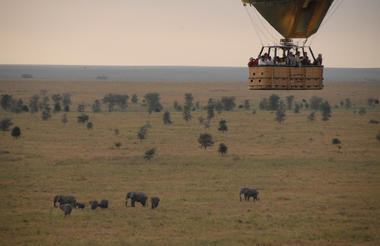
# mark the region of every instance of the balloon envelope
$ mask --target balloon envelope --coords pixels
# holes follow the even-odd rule
[[[316,33],[329,8],[334,0],[243,0],[243,2],[253,5],[264,18],[285,38],[306,38]]]

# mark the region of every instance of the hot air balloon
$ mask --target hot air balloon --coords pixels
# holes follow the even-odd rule
[[[310,46],[293,44],[293,39],[302,39],[306,40],[311,36],[317,32],[330,7],[334,0],[242,0],[244,6],[249,6],[254,7],[263,18],[284,38],[280,40],[280,45],[270,45],[262,47],[256,62],[251,59],[249,66],[249,78],[248,83],[249,89],[296,89],[300,90],[311,89],[323,89],[323,67],[320,56],[316,58]],[[308,51],[311,56],[311,58],[308,57]],[[273,54],[274,58],[270,59]]]

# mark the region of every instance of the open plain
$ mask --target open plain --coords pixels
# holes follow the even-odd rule
[[[48,120],[42,120],[41,113],[13,113],[0,109],[0,119],[11,118],[13,125],[21,127],[21,137],[13,138],[9,131],[0,131],[0,245],[380,245],[380,141],[375,137],[380,131],[380,124],[370,124],[369,120],[380,121],[380,105],[368,106],[367,98],[378,98],[380,94],[380,83],[361,82],[329,82],[322,91],[247,91],[247,83],[185,82],[55,81],[25,79],[0,81],[0,94],[8,94],[17,99],[21,97],[26,105],[34,94],[41,95],[41,90],[46,90],[48,95],[70,93],[72,101],[67,124],[61,122],[63,112],[56,113]],[[284,123],[274,122],[275,112],[259,109],[259,102],[274,93],[284,100],[293,94],[295,102],[309,101],[313,95],[328,101],[332,108],[331,119],[323,122],[320,112],[316,112],[314,121],[307,120],[312,110],[303,108],[297,114],[288,109]],[[100,100],[108,93],[131,95],[136,93],[140,101],[136,104],[129,102],[125,111],[107,112],[107,107],[102,104],[102,112],[93,114],[91,106],[96,99]],[[200,123],[198,117],[207,118],[206,106],[209,98],[219,99],[224,96],[235,96],[235,110],[216,113],[207,129]],[[161,201],[157,209],[145,208],[137,204],[135,208],[125,207],[125,196],[127,191],[143,191],[149,196],[159,196]],[[163,124],[163,112],[148,114],[147,108],[141,105],[144,95],[151,92],[159,93],[164,110],[171,113],[172,125]],[[72,195],[88,206],[83,210],[75,209],[65,218],[61,209],[53,207],[53,197],[58,194]],[[192,119],[186,123],[182,113],[173,108],[173,101],[184,104],[184,93],[192,93],[195,102],[199,101],[201,108],[191,112]],[[239,201],[239,190],[243,186],[256,187],[260,193],[258,202]],[[85,124],[77,122],[77,104],[85,104],[85,112],[94,126],[88,130]],[[202,132],[213,135],[215,144],[204,151],[196,140]],[[109,209],[89,210],[88,200],[109,199]],[[148,122],[149,126],[146,139],[140,141],[136,136],[139,128]],[[145,151],[156,148],[156,155],[149,162],[143,158]],[[218,132],[219,119],[227,120],[228,132]],[[224,156],[216,152],[220,143],[228,145],[228,151]],[[339,104],[348,97],[353,105],[349,109]],[[249,99],[250,109],[238,107]],[[341,141],[340,145],[331,144],[335,137]],[[360,108],[365,108],[366,113],[359,114]],[[121,147],[115,147],[115,142],[121,142]]]

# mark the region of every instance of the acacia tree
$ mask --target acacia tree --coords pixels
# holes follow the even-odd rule
[[[142,126],[139,130],[137,134],[137,138],[141,141],[146,138],[147,132],[147,126],[145,125],[143,126]]]
[[[187,107],[192,108],[193,104],[193,97],[192,93],[186,93],[185,96],[185,102],[184,106],[189,106]]]
[[[160,102],[160,97],[159,93],[149,93],[144,96],[144,97],[148,106],[148,111],[150,115],[153,112],[162,112],[160,111],[164,108],[163,107]]]
[[[198,142],[201,146],[202,149],[203,147],[206,151],[206,148],[212,146],[214,143],[213,139],[211,135],[207,133],[203,133],[202,135],[201,133],[198,139]]]
[[[288,110],[291,110],[293,106],[294,97],[295,96],[291,95],[286,97],[287,107]]]
[[[62,123],[66,124],[68,122],[67,115],[65,112],[62,117],[62,121],[61,119]]]
[[[222,119],[219,121],[219,126],[218,130],[223,132],[228,131],[228,128],[226,124],[226,120]]]
[[[214,105],[210,104],[208,105],[207,106],[207,119],[210,120],[215,116],[214,109]]]

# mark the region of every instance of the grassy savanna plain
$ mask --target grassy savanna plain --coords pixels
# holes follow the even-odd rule
[[[12,81],[2,80],[0,84],[0,94],[8,94],[28,102],[30,97],[46,88],[48,96],[60,93],[71,92],[73,104],[66,124],[61,123],[62,113],[53,114],[51,120],[43,121],[40,113],[11,113],[0,110],[1,119],[8,117],[21,128],[22,136],[15,140],[8,132],[0,131],[0,245],[380,245],[380,143],[376,138],[380,125],[368,123],[371,119],[380,121],[380,106],[371,109],[367,105],[367,98],[380,96],[380,83],[355,83],[329,82],[323,91],[248,91],[246,83],[85,81],[48,81],[28,80]],[[330,121],[322,121],[320,113],[316,113],[316,121],[310,122],[307,118],[311,111],[303,109],[299,114],[287,110],[285,123],[280,124],[274,121],[275,113],[258,109],[259,100],[276,92],[284,101],[286,96],[295,95],[295,101],[308,100],[315,95],[329,101],[333,109]],[[185,93],[191,93],[204,107],[210,97],[235,96],[237,105],[249,98],[251,110],[235,108],[233,112],[223,112],[212,119],[210,128],[206,129],[198,121],[199,116],[207,117],[205,109],[192,112],[193,119],[185,123],[181,112],[175,112],[172,103],[176,100],[183,105]],[[108,112],[92,113],[90,106],[95,99],[102,99],[107,93],[138,94],[139,104],[129,104],[125,112]],[[73,195],[81,202],[109,199],[109,209],[92,211],[87,207],[83,210],[75,209],[66,218],[60,209],[53,207],[53,197],[58,194]],[[164,126],[162,119],[163,112],[149,114],[140,103],[144,95],[150,92],[159,92],[165,110],[170,110],[173,124]],[[137,203],[136,208],[124,207],[125,195],[129,191],[142,191],[149,195],[162,198],[158,209],[143,208]],[[260,193],[260,202],[239,202],[239,189],[244,186],[257,187]],[[77,121],[76,105],[84,102],[94,128],[90,130]],[[214,137],[215,145],[203,151],[197,141],[199,135],[206,132]],[[151,125],[146,139],[141,141],[136,138],[137,130],[148,121]],[[347,97],[354,103],[351,109],[333,108]],[[156,154],[150,162],[143,159],[144,151],[156,147]],[[226,119],[229,130],[223,133],[218,131],[218,123],[221,118]],[[228,145],[228,153],[222,156],[217,153],[219,142]],[[341,149],[331,143],[334,137],[342,140]],[[352,112],[366,106],[367,113],[363,115]],[[121,148],[114,147],[114,142],[121,142]],[[119,128],[119,136],[113,132]]]

